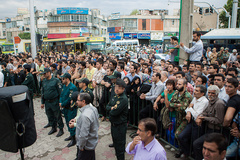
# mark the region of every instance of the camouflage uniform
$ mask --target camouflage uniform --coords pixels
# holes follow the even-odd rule
[[[220,52],[222,51],[219,51],[217,57],[217,59],[222,60],[223,58],[224,51]]]
[[[170,103],[170,107],[174,108],[176,111],[176,128],[177,128],[175,133],[175,137],[177,138],[179,134],[183,131],[187,124],[185,109],[188,107],[192,100],[192,98],[191,94],[187,91],[184,92],[180,97],[179,92],[180,91],[176,91],[173,95],[171,100]],[[180,104],[182,104],[181,105],[180,109],[175,105]]]
[[[106,72],[102,67],[100,70],[96,70],[93,76],[92,81],[95,81],[96,85],[93,91],[94,98],[93,103],[93,105],[97,107],[99,106],[99,102],[102,97],[103,87],[105,87],[101,85],[101,82],[106,74]]]
[[[227,58],[228,59],[230,55],[229,51],[228,53],[224,52],[222,57],[224,57],[221,59]]]

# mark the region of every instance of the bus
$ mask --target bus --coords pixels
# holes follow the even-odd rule
[[[92,50],[96,50],[103,51],[105,48],[106,43],[106,39],[103,37],[76,37],[74,38],[69,38],[51,39],[43,40],[43,51],[47,52],[51,51],[58,52],[68,52],[73,53],[78,51],[82,53],[84,51],[89,52]]]
[[[221,47],[228,48],[229,48],[230,53],[233,49],[238,49],[236,50],[240,51],[240,28],[233,28],[229,29],[215,29],[209,32],[202,36],[201,37],[201,38],[203,42],[204,48],[207,49],[207,47],[216,48],[218,49],[216,50],[220,50]]]
[[[9,54],[7,53],[13,54],[14,52],[14,44],[13,43],[9,43],[3,42],[4,43],[0,43],[0,52],[4,54]]]
[[[114,41],[112,44],[112,46],[119,46],[117,47],[124,46],[130,46],[128,45],[133,46],[139,46],[139,41],[137,40],[116,40],[118,41]]]

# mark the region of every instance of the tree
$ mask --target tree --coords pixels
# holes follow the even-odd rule
[[[139,13],[138,9],[136,9],[132,10],[133,11],[129,14],[131,15],[135,15]]]
[[[18,36],[22,39],[31,39],[31,37],[30,33],[19,33]]]
[[[222,28],[227,28],[228,26],[228,19],[230,18],[226,17],[226,13],[223,11],[222,11],[219,17],[220,23],[224,24],[223,25]],[[228,12],[229,12],[231,16],[232,14],[233,0],[229,0],[226,2],[228,3],[224,5],[224,7],[227,11]],[[240,23],[240,10],[238,10],[237,15],[237,27],[239,27]],[[240,7],[240,5],[238,2],[238,7]]]

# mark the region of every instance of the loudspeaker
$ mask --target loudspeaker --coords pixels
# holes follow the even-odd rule
[[[28,87],[23,85],[16,86],[12,86],[8,87],[0,88],[0,143],[0,149],[5,151],[17,153],[20,148],[20,150],[31,145],[36,141],[37,137],[34,116],[33,107],[33,103],[30,97]]]

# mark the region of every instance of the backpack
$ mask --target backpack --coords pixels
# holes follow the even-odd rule
[[[28,87],[23,85],[19,85],[13,86],[8,87],[0,88],[0,116],[0,148],[4,151],[17,153],[19,148],[20,150],[21,156],[23,160],[23,156],[22,149],[31,145],[36,141],[37,137],[33,109],[33,103],[30,97]]]

